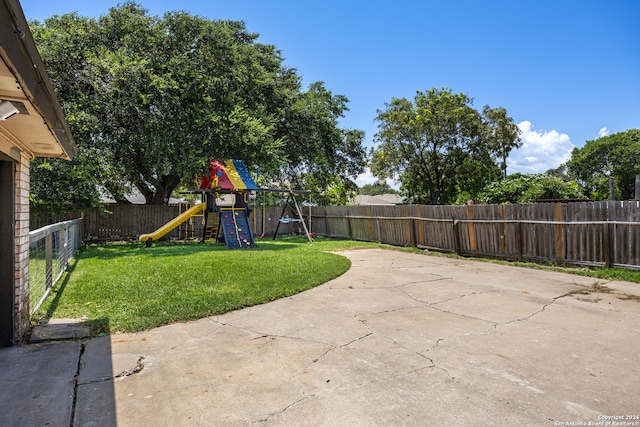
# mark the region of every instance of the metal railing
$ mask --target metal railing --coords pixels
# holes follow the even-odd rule
[[[83,232],[83,219],[76,219],[46,226],[30,232],[29,259],[29,280],[31,313],[35,312],[47,298],[52,288],[62,276],[70,261],[78,250],[82,242]]]

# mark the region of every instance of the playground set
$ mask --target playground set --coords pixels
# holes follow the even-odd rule
[[[309,194],[309,191],[299,190],[285,190],[262,188],[258,187],[241,160],[227,160],[223,162],[213,159],[209,159],[209,172],[202,177],[200,188],[187,190],[186,194],[200,194],[202,200],[188,209],[152,233],[142,234],[139,238],[140,242],[145,242],[147,247],[183,223],[196,216],[203,216],[203,231],[201,242],[212,241],[223,243],[230,249],[256,248],[254,233],[250,221],[251,210],[248,202],[249,194],[254,191],[265,191],[286,193],[287,197],[273,237],[276,238],[280,224],[294,221],[300,222],[310,243],[313,241],[306,225],[295,196],[297,194]],[[217,202],[221,194],[229,194],[234,195],[234,202],[232,206],[221,206]],[[285,215],[289,210],[294,216]]]

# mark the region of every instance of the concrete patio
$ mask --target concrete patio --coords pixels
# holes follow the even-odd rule
[[[373,425],[560,425],[614,421],[616,416],[629,416],[628,425],[640,425],[640,359],[640,285],[482,262],[375,249],[344,251],[353,267],[339,278],[293,297],[193,322],[165,326],[143,333],[119,335],[81,341],[42,343],[0,350],[0,425],[140,426],[144,425],[203,426],[280,425],[300,426]]]

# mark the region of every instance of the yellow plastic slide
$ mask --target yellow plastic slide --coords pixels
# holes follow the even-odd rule
[[[155,241],[159,239],[181,224],[186,221],[193,216],[197,215],[206,209],[206,203],[201,203],[193,206],[187,210],[152,233],[139,235],[139,241],[145,242],[149,239]]]

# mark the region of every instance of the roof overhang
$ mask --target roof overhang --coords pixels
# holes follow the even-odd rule
[[[0,151],[15,158],[15,147],[33,157],[47,157],[69,159],[78,151],[52,85],[51,81],[38,51],[18,0],[0,0]]]

